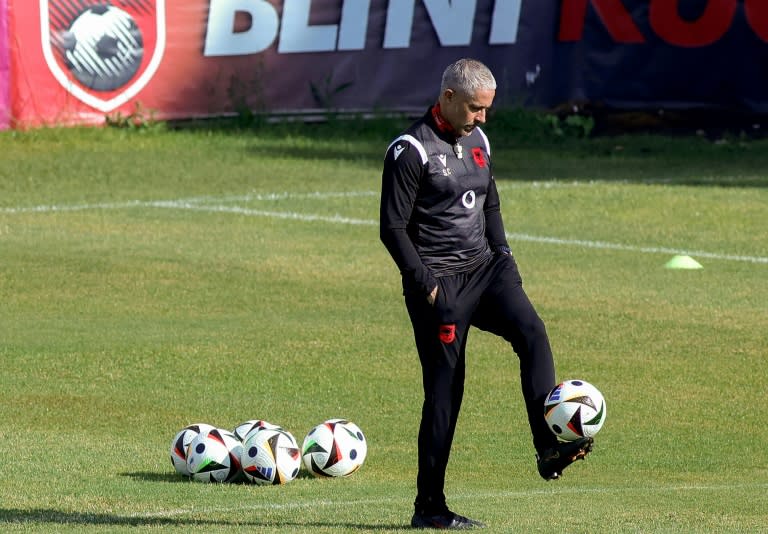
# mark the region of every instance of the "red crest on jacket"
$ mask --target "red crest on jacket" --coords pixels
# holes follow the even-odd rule
[[[484,158],[482,149],[479,147],[474,147],[472,150],[472,156],[475,162],[479,167],[483,168],[486,166],[486,162]]]

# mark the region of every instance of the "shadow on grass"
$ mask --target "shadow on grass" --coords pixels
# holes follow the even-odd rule
[[[92,513],[74,512],[46,509],[33,509],[25,510],[0,508],[0,523],[31,524],[110,526],[221,526],[244,527],[301,528],[328,528],[337,529],[341,528],[364,531],[371,530],[412,530],[407,524],[371,524],[335,522],[297,522],[293,521],[277,522],[266,522],[257,520],[245,521],[238,519],[229,520],[213,519],[195,519],[191,518],[132,515],[123,515],[107,513]]]
[[[175,473],[142,472],[130,472],[128,473],[121,473],[119,475],[142,481],[151,482],[184,483],[189,483],[190,479]]]
[[[601,135],[585,138],[568,134],[554,135],[552,126],[539,114],[522,110],[504,110],[496,113],[483,128],[493,147],[495,179],[517,181],[601,181],[649,184],[734,187],[768,187],[768,139],[754,139],[720,128],[714,138],[695,134],[692,129],[682,131],[634,132],[612,135]],[[244,150],[253,158],[273,158],[277,155],[294,159],[314,161],[333,160],[352,162],[380,169],[387,146],[415,117],[396,117],[365,120],[353,117],[320,123],[302,123],[266,124],[246,129],[232,129],[224,123],[218,127],[223,134],[253,139]]]
[[[122,476],[145,482],[183,483],[191,483],[190,477],[186,477],[176,473],[140,472],[127,472],[119,474]],[[316,479],[317,477],[303,470],[301,470],[296,478],[299,479]],[[234,481],[235,484],[241,483],[245,484],[247,482],[240,480],[242,481]]]
[[[129,526],[204,526],[208,525],[225,526],[288,528],[323,528],[367,531],[390,530],[412,530],[408,524],[371,524],[335,522],[299,522],[291,521],[277,522],[245,521],[241,519],[223,520],[214,520],[177,517],[163,517],[162,512],[151,514],[120,515],[116,514],[68,512],[56,510],[38,509],[24,510],[0,508],[0,523],[37,524],[67,524]],[[156,482],[194,484],[190,479],[174,473],[162,473],[146,471],[121,473],[119,475],[146,482]],[[297,478],[317,479],[312,474],[301,471]],[[248,484],[241,479],[233,484]]]

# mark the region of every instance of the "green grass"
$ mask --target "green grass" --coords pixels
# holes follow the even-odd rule
[[[394,532],[406,529],[414,496],[416,435],[420,405],[419,367],[394,265],[377,238],[378,194],[382,153],[403,121],[365,124],[290,126],[239,131],[198,129],[143,131],[61,129],[0,133],[0,450],[5,470],[0,493],[0,528],[4,531],[102,532],[204,528],[208,531]],[[560,378],[582,377],[598,385],[608,400],[608,419],[591,456],[551,484],[536,475],[514,354],[500,339],[476,330],[470,337],[466,394],[448,473],[447,499],[457,511],[487,521],[490,532],[593,533],[764,532],[768,523],[768,434],[761,405],[766,399],[768,310],[767,143],[642,136],[585,140],[556,139],[542,129],[516,130],[519,117],[499,115],[489,126],[506,227],[529,294],[548,326]],[[246,419],[263,418],[287,427],[300,440],[318,421],[339,416],[351,418],[365,431],[370,443],[366,466],[347,480],[317,480],[305,475],[282,487],[192,484],[175,475],[168,459],[169,440],[186,424],[203,421],[229,428]],[[694,271],[667,270],[663,264],[676,253],[693,255],[705,268]]]

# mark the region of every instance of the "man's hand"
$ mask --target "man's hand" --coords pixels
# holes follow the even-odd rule
[[[434,288],[427,297],[427,300],[430,305],[434,305],[437,296],[438,290],[438,286],[435,286]]]

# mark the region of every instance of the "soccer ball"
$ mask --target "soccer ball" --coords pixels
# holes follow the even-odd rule
[[[555,386],[545,399],[544,406],[544,413],[547,424],[555,435],[565,441],[572,441],[584,437],[593,437],[602,427],[605,421],[607,413],[605,400],[600,391],[594,385],[582,380],[567,380]]]
[[[206,433],[201,433],[190,442],[187,455],[187,467],[193,479],[202,482],[229,482],[237,480],[242,474],[240,459],[242,450],[242,444],[232,433],[223,429],[215,428]]]
[[[363,464],[367,455],[367,442],[363,433],[357,425],[349,421],[341,419],[331,419],[314,427],[305,437],[302,448],[302,455],[304,464],[311,473],[318,477],[338,477],[349,476],[358,470]]]
[[[284,429],[279,428],[262,428],[250,432],[243,443],[241,455],[242,469],[247,480],[260,485],[275,485],[284,484],[295,479],[299,472],[301,464],[301,457],[298,445],[293,435]]]
[[[239,440],[244,441],[251,432],[255,430],[265,429],[276,429],[280,427],[266,421],[254,419],[246,421],[238,425],[233,431],[234,434]]]
[[[62,51],[68,67],[76,79],[85,86],[96,91],[113,91],[125,85],[137,72],[141,64],[144,51],[143,37],[137,23],[129,13],[113,5],[99,4],[87,8],[74,20],[68,30],[58,37],[58,44]]]
[[[187,452],[190,442],[201,433],[206,433],[215,428],[214,426],[203,423],[189,425],[177,433],[171,442],[170,449],[170,456],[171,462],[176,472],[184,476],[190,475],[187,465]]]

